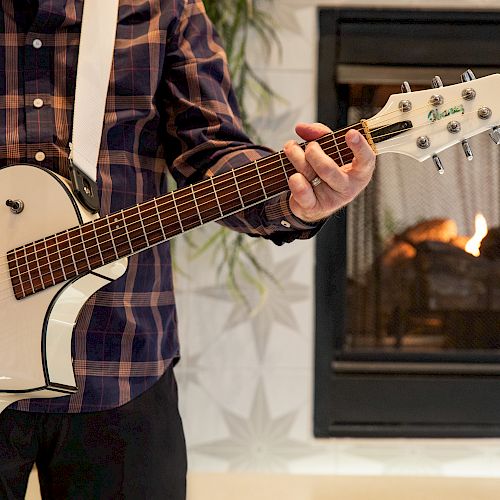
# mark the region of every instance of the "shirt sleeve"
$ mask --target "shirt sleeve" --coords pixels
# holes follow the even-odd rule
[[[272,153],[270,149],[253,144],[243,130],[234,91],[232,87],[225,53],[219,38],[206,14],[202,0],[178,0],[175,20],[170,27],[161,91],[159,95],[160,112],[164,112],[163,142],[166,161],[175,180],[180,187],[252,162]],[[256,236],[267,238],[278,244],[311,237],[318,231],[322,224],[308,224],[295,217],[290,210],[288,200],[291,193],[285,192],[260,204],[224,218],[220,223],[234,230]]]

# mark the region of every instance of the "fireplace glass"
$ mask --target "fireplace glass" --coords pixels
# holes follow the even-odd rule
[[[421,163],[408,157],[391,153],[379,156],[374,180],[366,191],[347,209],[347,316],[343,350],[352,352],[373,350],[389,352],[452,352],[461,350],[500,351],[500,148],[493,143],[487,133],[468,140],[475,157],[469,161],[459,145],[439,154],[446,171],[440,176],[431,160]],[[364,117],[374,115],[391,94],[400,91],[390,86],[353,86],[349,90],[348,122],[355,123]]]

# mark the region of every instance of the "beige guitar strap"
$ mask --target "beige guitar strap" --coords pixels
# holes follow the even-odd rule
[[[72,142],[70,144],[70,169],[74,192],[78,199],[92,211],[97,212],[99,208],[97,188],[97,168],[103,129],[105,108],[115,45],[119,0],[84,0],[75,95]]]

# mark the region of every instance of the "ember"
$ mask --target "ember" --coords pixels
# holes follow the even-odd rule
[[[367,282],[373,283],[377,276],[381,277],[381,295],[378,339],[385,338],[385,345],[392,345],[386,341],[391,338],[395,347],[409,346],[416,342],[421,347],[423,342],[434,342],[436,346],[452,348],[477,348],[500,347],[500,243],[500,228],[492,228],[488,234],[486,220],[479,213],[476,219],[476,232],[472,238],[458,234],[456,223],[450,219],[434,219],[423,221],[394,236],[387,246],[379,262],[375,262]]]

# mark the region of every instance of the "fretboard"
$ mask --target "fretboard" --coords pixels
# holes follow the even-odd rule
[[[9,269],[15,295],[19,299],[97,269],[102,266],[146,249],[212,221],[218,220],[253,206],[288,190],[288,179],[296,171],[282,150],[281,151],[256,161],[132,207],[14,249],[7,254]],[[326,153],[340,165],[348,164],[354,158],[351,150],[346,146],[344,132],[327,134],[317,141]],[[364,133],[361,125],[353,127]],[[302,143],[303,149],[308,143]]]

